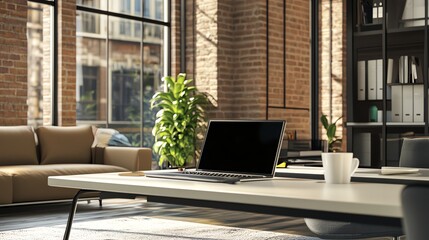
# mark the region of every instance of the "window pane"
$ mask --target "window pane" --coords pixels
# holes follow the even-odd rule
[[[165,8],[167,4],[166,5],[166,0],[144,0],[144,14],[143,16],[147,18],[159,20],[163,21],[167,21],[167,16],[165,16],[166,11]]]
[[[109,39],[109,63],[110,89],[110,120],[109,125],[114,124],[118,130],[121,128],[123,133],[132,135],[132,141],[139,141],[132,143],[140,145],[141,135],[142,104],[141,77],[141,34],[133,32],[136,27],[142,24],[140,22],[113,17],[109,17],[110,28]],[[128,26],[126,31],[121,31],[121,26]]]
[[[28,47],[28,125],[36,127],[42,125],[52,125],[52,98],[51,94],[52,78],[52,41],[51,41],[53,21],[53,7],[48,5],[31,2],[28,2],[28,18],[27,25]]]
[[[77,0],[76,4],[80,6],[88,7],[96,9],[105,10],[107,10],[107,5],[108,1],[104,0]]]
[[[143,146],[152,147],[153,145],[153,137],[151,133],[154,124],[156,111],[150,109],[150,99],[156,91],[161,91],[161,78],[166,74],[164,71],[164,56],[166,49],[164,42],[165,31],[165,27],[152,24],[144,24],[144,44],[143,42],[144,49],[143,53],[144,67],[143,83],[144,99],[143,115],[144,119],[143,123],[144,131],[144,139]]]
[[[97,14],[85,12],[77,11],[76,52],[77,69],[76,70],[76,80],[77,120],[86,124],[92,124],[97,125],[102,120],[105,126],[107,118],[107,73],[106,40],[107,36],[106,31],[106,26],[107,17]]]
[[[141,1],[143,0],[110,0],[109,3],[109,11],[121,13],[134,16],[142,16],[142,10]]]

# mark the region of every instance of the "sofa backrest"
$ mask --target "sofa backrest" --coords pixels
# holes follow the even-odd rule
[[[32,127],[26,126],[0,126],[0,166],[11,165],[33,165],[38,164],[37,154],[36,149],[36,140],[34,132]]]
[[[54,126],[43,126],[36,129],[36,132],[39,140],[40,160],[40,164],[51,164],[74,163],[91,163],[91,156],[92,154],[91,149],[94,139],[93,132],[91,126],[74,126],[68,127],[60,126],[62,127]]]

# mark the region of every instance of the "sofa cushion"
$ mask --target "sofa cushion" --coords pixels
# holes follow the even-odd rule
[[[58,126],[43,126],[36,130],[39,141],[40,151],[40,164],[81,163],[91,163],[91,146],[94,140],[91,126],[56,127]]]
[[[4,166],[0,167],[0,176],[2,174],[12,176],[13,184],[13,203],[27,202],[32,201],[40,201],[64,199],[72,198],[76,194],[77,190],[53,187],[48,186],[48,176],[84,174],[94,173],[117,172],[129,171],[127,169],[110,165],[86,164],[50,164],[48,165],[31,165],[9,166]]]
[[[34,132],[32,127],[24,126],[2,126],[0,129],[0,166],[11,165],[24,165],[38,164],[36,148],[36,142]]]
[[[13,198],[12,183],[12,175],[6,173],[0,172],[0,204],[8,204],[12,203]]]

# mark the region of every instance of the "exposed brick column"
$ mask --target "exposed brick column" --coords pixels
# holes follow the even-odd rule
[[[345,105],[346,97],[345,95],[346,91],[346,39],[346,1],[338,0],[332,0],[332,6],[330,0],[322,0],[320,3],[320,24],[319,28],[320,36],[320,43],[319,47],[320,51],[320,66],[319,64],[320,76],[320,114],[326,114],[330,120],[334,120],[343,115],[343,119],[338,122],[337,131],[337,135],[343,139],[343,151],[346,147],[346,132],[342,125],[346,120],[346,110],[347,106]],[[321,135],[324,139],[326,134],[322,126],[320,125]]]
[[[242,0],[238,1],[233,1],[232,8],[234,12],[232,21],[233,27],[229,32],[232,44],[232,50],[229,55],[223,58],[230,59],[234,73],[233,77],[228,79],[233,86],[233,90],[229,92],[228,98],[235,99],[232,103],[233,108],[232,115],[235,118],[265,119],[266,111],[266,10],[266,5],[265,1],[255,0]]]
[[[27,0],[21,0],[10,1],[0,0],[0,125],[27,125],[27,112],[28,108],[27,103],[27,45],[26,35],[27,13]]]
[[[58,2],[58,78],[58,125],[63,126],[76,124],[76,0],[62,0]]]

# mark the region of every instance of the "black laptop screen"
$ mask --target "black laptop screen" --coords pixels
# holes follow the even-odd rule
[[[239,172],[269,175],[273,173],[278,157],[280,145],[282,140],[285,121],[211,121],[208,128],[204,145],[198,169],[205,170],[232,172]]]

